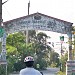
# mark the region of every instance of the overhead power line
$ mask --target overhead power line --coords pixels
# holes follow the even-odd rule
[[[4,2],[3,1],[2,5],[6,3],[8,0]]]

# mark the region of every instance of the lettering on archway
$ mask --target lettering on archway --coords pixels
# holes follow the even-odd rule
[[[42,30],[56,32],[64,34],[67,34],[69,37],[70,40],[71,38],[70,42],[71,44],[72,38],[72,32],[71,34],[72,28],[72,23],[58,19],[53,17],[49,16],[39,13],[35,13],[30,15],[25,16],[15,19],[5,22],[4,21],[5,31],[8,33],[12,33],[21,31],[30,30]],[[72,46],[73,45],[69,44],[69,50],[70,54],[69,52],[69,58],[72,59],[72,54],[71,49],[72,51]]]
[[[36,13],[26,16],[15,19],[5,22],[4,23],[6,32],[9,33],[18,32],[19,31],[32,30],[43,30],[56,32],[66,34],[68,34],[66,33],[71,31],[71,29],[72,23],[58,19],[52,17],[39,13]]]

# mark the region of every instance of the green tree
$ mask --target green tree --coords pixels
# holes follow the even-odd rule
[[[72,26],[72,30],[73,38],[72,42],[73,48],[72,50],[73,60],[75,60],[75,26]]]
[[[58,67],[59,65],[59,54],[53,51],[51,51],[50,54],[50,65],[52,65],[54,66],[52,67]],[[53,65],[53,64],[54,64],[55,65]]]
[[[63,56],[62,54],[61,60],[60,60],[62,64],[62,71],[65,72],[66,70],[66,63],[68,59],[68,52],[66,52]]]
[[[36,60],[37,61],[36,64],[40,64],[40,68],[42,68],[42,69],[47,67],[47,59],[49,50],[51,50],[51,47],[47,45],[47,41],[46,41],[48,37],[45,33],[41,32],[37,34],[33,44],[35,52],[35,57],[37,57]],[[44,64],[44,66],[41,65]],[[43,60],[43,64],[42,62]],[[39,60],[39,58],[40,58],[40,59]],[[41,61],[41,62],[40,63],[40,61]]]
[[[29,36],[29,42],[27,46],[26,43],[25,38],[26,40],[25,32],[20,32],[8,35],[7,40],[7,48],[6,46],[7,50],[7,57],[9,69],[9,71],[11,67],[13,71],[13,69],[14,65],[12,64],[16,64],[19,65],[19,68],[16,67],[16,70],[19,70],[25,66],[20,65],[23,64],[24,64],[23,61],[25,57],[29,55],[34,56],[34,57],[36,61],[35,66],[36,68],[36,64],[39,62],[41,70],[42,68],[46,68],[47,66],[47,60],[49,52],[53,49],[51,47],[47,45],[47,41],[46,41],[48,37],[46,34],[41,32],[36,35],[36,32],[34,31],[30,31]],[[43,66],[41,65],[44,64]]]
[[[11,68],[12,68],[13,71],[13,66],[15,66],[12,64],[17,63],[17,66],[19,64],[20,65],[23,64],[24,57],[28,55],[34,55],[34,49],[32,43],[29,43],[26,47],[25,39],[25,35],[21,32],[17,32],[19,33],[16,33],[8,35],[7,40],[7,47],[6,45],[7,51],[7,58],[8,62],[9,66],[8,64],[9,68]],[[21,66],[19,70],[22,68]],[[21,63],[22,64],[20,64],[20,63]],[[17,70],[18,70],[18,69],[17,68]],[[9,69],[9,70],[10,70],[10,69]]]

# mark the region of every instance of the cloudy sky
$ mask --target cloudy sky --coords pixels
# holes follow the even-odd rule
[[[75,0],[30,0],[30,14],[38,12],[45,14],[49,16],[50,16],[60,19],[74,23],[75,21]],[[28,13],[27,8],[28,10],[28,4],[29,0],[8,0],[8,2],[4,4],[2,10],[3,8],[3,20],[5,21],[16,18],[24,16],[26,16]],[[7,0],[2,0],[3,2]]]

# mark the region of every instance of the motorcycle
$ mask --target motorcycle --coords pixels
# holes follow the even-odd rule
[[[42,74],[43,75],[43,72],[39,72]]]

